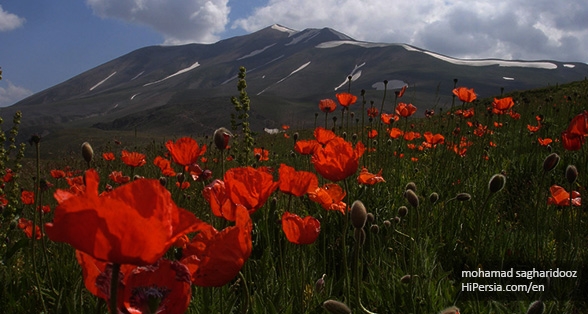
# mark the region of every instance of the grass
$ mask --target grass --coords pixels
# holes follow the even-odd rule
[[[385,132],[369,140],[361,125],[378,129],[378,122],[350,120],[348,127],[337,110],[337,133],[353,143],[363,141],[369,149],[359,161],[374,174],[381,169],[384,182],[371,186],[358,185],[354,175],[339,183],[347,189],[346,204],[361,200],[373,218],[365,228],[364,242],[360,246],[346,217],[335,211],[326,211],[305,196],[298,198],[276,192],[262,208],[253,214],[252,253],[241,271],[243,276],[220,288],[192,287],[192,299],[187,313],[327,313],[321,304],[330,299],[344,302],[355,313],[436,313],[454,304],[464,313],[524,313],[534,300],[543,300],[546,313],[586,313],[588,309],[586,266],[587,251],[586,204],[576,207],[548,205],[549,187],[555,184],[578,191],[585,197],[588,158],[585,145],[580,151],[566,151],[558,139],[573,117],[588,108],[588,81],[508,94],[517,102],[513,109],[521,115],[516,120],[507,115],[489,115],[486,108],[491,106],[492,99],[477,100],[472,104],[454,103],[453,110],[475,107],[475,116],[465,119],[438,108],[432,118],[408,117],[392,125],[405,131],[441,133],[446,142],[428,150],[409,149],[408,143],[419,145],[423,140],[390,139]],[[47,237],[33,242],[16,226],[19,217],[33,219],[35,205],[24,205],[20,199],[21,189],[34,191],[36,176],[36,158],[23,158],[17,142],[10,146],[18,130],[18,120],[13,132],[4,124],[4,149],[0,155],[2,175],[10,168],[16,176],[4,184],[2,193],[9,202],[3,207],[0,229],[0,307],[7,313],[107,313],[107,303],[86,291],[73,249],[67,244],[51,242]],[[108,182],[108,174],[115,169],[129,176],[132,171],[119,160],[122,149],[146,153],[147,164],[134,170],[134,174],[150,178],[160,178],[160,170],[151,163],[156,156],[165,156],[164,139],[136,137],[130,131],[118,145],[113,140],[113,133],[101,139],[85,133],[63,135],[63,142],[80,144],[86,140],[94,144],[95,157],[92,165],[101,175],[101,189]],[[485,283],[481,278],[462,278],[462,270],[478,270],[555,270],[578,271],[578,278],[498,279],[485,282],[491,285],[531,282],[544,285],[545,291],[532,293],[512,292],[502,294],[461,291],[464,283]],[[295,131],[300,139],[312,139],[312,129],[287,131],[290,136],[257,134],[254,146],[270,150],[270,161],[254,162],[254,166],[273,167],[275,180],[280,163],[285,163],[299,170],[315,171],[309,157],[293,153]],[[36,203],[57,206],[52,194],[58,188],[68,188],[65,180],[51,178],[49,170],[68,168],[78,174],[87,167],[81,155],[64,154],[56,147],[45,147],[41,138],[40,149],[54,151],[54,155],[39,160],[40,176],[55,185],[39,195]],[[317,218],[321,223],[321,232],[316,242],[309,245],[295,245],[286,240],[279,221],[284,211]],[[220,229],[228,224],[213,215],[201,193],[205,183],[193,182],[188,190],[179,190],[170,177],[168,186],[177,204]],[[210,135],[196,140],[208,146],[206,168],[211,170],[214,178],[222,178],[221,165],[212,160],[220,157]],[[489,190],[489,180],[500,172],[506,179],[504,188],[494,193]],[[544,172],[543,161],[553,151],[562,158],[554,170]],[[411,204],[404,196],[408,182],[415,184],[418,206]],[[578,170],[577,180],[570,184],[565,178],[565,168],[574,164]],[[470,143],[463,157],[454,152],[453,145],[462,142],[462,136]],[[115,152],[117,160],[108,162],[101,159],[101,152]],[[479,137],[467,121],[488,127]],[[539,131],[530,133],[526,125],[537,125],[536,116],[543,117]],[[549,147],[539,145],[537,137],[554,139]],[[360,120],[362,103],[350,106]],[[394,105],[388,98],[384,107],[384,112],[392,112]],[[314,284],[324,275],[324,288],[317,290]],[[398,208],[405,205],[409,213],[400,218]],[[52,221],[53,212],[39,218],[44,222]],[[34,147],[26,144],[27,156],[34,156]],[[316,120],[317,127],[325,124],[322,112]],[[365,101],[373,100],[378,109],[382,99],[370,99],[368,94]],[[234,161],[225,163],[227,168],[240,166]],[[432,193],[439,195],[437,202],[430,202]],[[166,256],[172,259],[178,249],[173,249]],[[334,124],[329,115],[328,128]],[[328,182],[318,176],[321,184]],[[239,137],[232,144],[238,145]]]

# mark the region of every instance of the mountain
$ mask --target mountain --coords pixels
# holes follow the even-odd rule
[[[336,92],[348,91],[347,77],[352,76],[351,92],[359,96],[361,89],[366,90],[366,100],[381,103],[383,95],[383,80],[389,80],[388,95],[393,95],[392,90],[406,84],[410,85],[403,101],[414,103],[420,110],[450,105],[454,79],[458,79],[458,86],[473,87],[480,97],[498,96],[502,87],[507,92],[565,83],[584,79],[588,73],[588,64],[547,60],[533,61],[511,61],[494,59],[466,60],[452,58],[404,44],[362,42],[329,28],[297,31],[278,25],[273,25],[252,34],[226,39],[213,44],[192,44],[180,46],[152,46],[139,49],[103,64],[0,110],[0,115],[6,119],[17,110],[24,112],[21,133],[30,134],[34,133],[49,137],[65,130],[94,130],[90,132],[131,131],[163,136],[192,135],[208,133],[221,126],[228,126],[233,107],[229,98],[237,95],[237,75],[240,66],[246,67],[248,91],[252,105],[251,121],[254,130],[260,131],[265,127],[273,128],[285,123],[301,128],[311,126],[318,110],[318,100],[325,98],[334,98]],[[387,99],[387,111],[391,111],[393,96]]]

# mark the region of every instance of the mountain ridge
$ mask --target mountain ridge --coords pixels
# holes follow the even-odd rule
[[[252,126],[257,129],[298,121],[304,123],[313,121],[319,99],[334,98],[334,94],[348,89],[347,77],[352,76],[351,92],[358,95],[362,89],[366,91],[367,101],[382,101],[384,80],[408,84],[410,91],[405,101],[412,102],[423,111],[427,108],[446,106],[449,102],[454,79],[458,78],[458,85],[473,88],[483,97],[499,94],[501,87],[507,91],[527,89],[569,82],[584,79],[588,73],[588,65],[583,63],[540,60],[533,61],[489,59],[466,60],[449,57],[406,44],[390,43],[375,43],[359,41],[330,28],[297,30],[274,24],[251,34],[228,38],[212,44],[191,44],[179,46],[151,46],[140,48],[86,71],[52,87],[31,96],[9,107],[0,109],[0,115],[7,116],[18,110],[24,112],[23,128],[32,133],[49,134],[59,129],[76,128],[93,128],[97,130],[135,130],[165,134],[176,134],[187,129],[194,132],[209,131],[221,126],[227,126],[232,108],[229,97],[237,95],[236,85],[239,66],[247,67],[248,92],[252,101]]]

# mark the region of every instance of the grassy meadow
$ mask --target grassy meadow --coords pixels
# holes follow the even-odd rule
[[[426,116],[412,115],[402,95],[389,90],[386,99],[372,99],[369,92],[349,90],[358,100],[345,111],[333,94],[336,110],[328,114],[316,107],[315,129],[297,130],[285,126],[276,134],[251,132],[248,121],[249,104],[242,75],[232,117],[233,127],[225,126],[234,136],[194,138],[201,152],[196,153],[199,168],[177,161],[167,144],[181,138],[114,141],[81,149],[76,154],[42,159],[43,139],[29,134],[30,142],[17,143],[18,124],[28,117],[4,117],[0,139],[0,175],[2,179],[0,225],[0,307],[3,313],[107,313],[114,303],[122,313],[182,313],[177,304],[187,304],[186,313],[442,313],[485,313],[588,313],[588,232],[585,200],[588,158],[586,143],[573,149],[561,136],[588,109],[588,80],[522,92],[497,94],[496,98],[462,101],[457,95],[449,109],[414,103],[415,108],[434,110]],[[58,228],[74,228],[81,239],[57,240],[57,211],[70,208],[72,200],[84,194],[84,172],[91,167],[99,175],[98,192],[104,198],[142,180],[158,179],[176,205],[202,220],[202,226],[165,242],[164,260],[183,262],[187,251],[195,251],[190,282],[181,289],[163,284],[171,275],[141,284],[159,291],[146,297],[152,306],[140,307],[133,297],[138,288],[116,295],[115,304],[103,288],[114,286],[111,274],[116,267],[103,258],[83,270],[76,250],[94,240],[87,231],[93,221],[65,222]],[[220,187],[215,179],[223,180],[227,193],[238,193],[220,209],[239,216],[232,220],[217,216],[202,191]],[[540,291],[464,291],[466,284],[488,284],[487,290],[512,285],[532,286]],[[289,176],[289,187],[304,183],[302,196],[291,194],[281,173],[282,164],[303,172]],[[115,238],[121,243],[138,242],[159,230],[147,230]],[[465,278],[462,271],[505,271],[500,278]],[[259,203],[245,207],[251,217],[241,217],[235,199],[246,195]],[[122,264],[120,290],[131,285],[133,266]],[[143,154],[142,161],[131,167],[122,151]],[[210,225],[228,236],[216,242],[201,235],[211,233]],[[512,278],[506,271],[535,271],[530,278]],[[496,102],[512,96],[513,106],[496,110]],[[561,270],[577,277],[545,276],[548,270]],[[292,218],[288,232],[284,229],[286,212],[306,219]],[[399,120],[385,124],[380,114],[396,114]],[[246,166],[252,170],[231,176],[224,174]],[[136,227],[133,221],[117,221],[116,229],[127,223],[130,231]],[[100,286],[97,282],[104,273],[111,283]],[[167,160],[168,168],[155,165],[154,160]],[[212,282],[222,273],[231,277]],[[150,199],[150,195],[137,194],[133,197]],[[303,180],[314,175],[318,183]],[[208,191],[221,200],[223,195]],[[88,140],[79,137],[79,145]]]

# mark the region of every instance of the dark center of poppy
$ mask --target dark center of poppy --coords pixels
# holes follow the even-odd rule
[[[130,298],[130,305],[134,308],[139,310],[143,313],[156,314],[160,308],[161,304],[165,298],[171,291],[170,289],[163,287],[159,287],[155,286],[143,287],[139,287],[133,288],[131,297]]]

